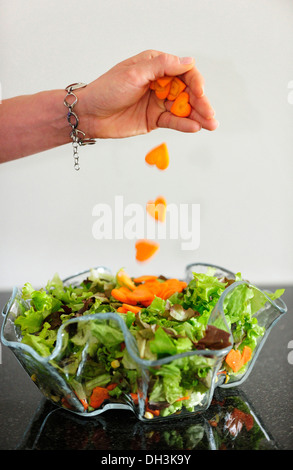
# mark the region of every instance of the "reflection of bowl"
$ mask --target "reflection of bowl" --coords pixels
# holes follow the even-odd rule
[[[181,419],[166,420],[158,426],[155,420],[144,423],[138,421],[132,413],[128,411],[120,412],[118,420],[115,409],[93,419],[86,420],[82,417],[67,412],[52,405],[48,400],[44,400],[42,407],[37,412],[17,449],[24,450],[121,450],[127,449],[131,451],[142,450],[152,451],[179,450],[261,450],[277,449],[277,445],[272,438],[243,392],[238,389],[228,389],[216,388],[210,408],[204,412]]]
[[[139,355],[136,340],[127,327],[124,320],[115,312],[91,314],[70,319],[59,328],[55,347],[50,356],[42,357],[28,345],[21,343],[21,338],[19,330],[14,323],[15,319],[21,312],[20,301],[21,291],[15,288],[10,299],[3,310],[4,320],[1,332],[1,339],[4,344],[11,348],[21,364],[45,396],[55,404],[79,415],[88,417],[100,414],[108,409],[131,409],[141,421],[148,421],[146,411],[153,411],[148,401],[148,389],[156,371],[162,366],[167,364],[171,366],[180,363],[183,359],[188,367],[192,362],[195,373],[201,370],[203,359],[209,363],[210,371],[203,381],[202,391],[197,401],[191,409],[182,408],[180,414],[175,412],[165,417],[153,415],[154,421],[158,421],[177,416],[188,416],[206,410],[210,404],[216,386],[229,387],[237,385],[246,379],[252,368],[260,350],[272,327],[286,311],[286,307],[282,300],[272,302],[266,294],[267,304],[257,313],[258,323],[265,328],[266,332],[261,338],[245,371],[241,376],[231,375],[229,382],[225,383],[225,377],[218,374],[224,358],[231,348],[233,343],[232,334],[227,325],[223,308],[225,298],[239,286],[249,283],[245,281],[232,282],[222,294],[209,319],[208,324],[226,331],[229,337],[230,345],[219,349],[197,349],[156,360],[144,360]],[[67,351],[65,345],[72,331],[89,323],[98,327],[105,325],[112,325],[121,332],[128,354],[137,371],[136,379],[138,402],[134,403],[129,392],[114,398],[109,396],[99,408],[93,411],[85,410],[77,395],[77,385],[81,388],[80,374],[87,363],[87,349],[93,340],[92,336],[87,337],[78,367],[74,376],[70,375],[70,370],[66,375],[60,366],[65,364]],[[203,272],[211,266],[204,264],[193,264],[186,267],[186,282],[190,281],[192,271]],[[86,271],[64,280],[64,285],[76,286],[90,273]],[[216,270],[217,277],[223,277],[233,280],[234,276],[231,272],[213,265]],[[100,274],[110,273],[108,269],[99,266],[95,271]],[[258,289],[253,286],[249,286],[253,289]]]

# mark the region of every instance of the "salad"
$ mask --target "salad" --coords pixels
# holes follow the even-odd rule
[[[227,382],[231,377],[243,374],[260,339],[265,334],[265,327],[259,324],[256,313],[265,306],[267,299],[265,294],[246,283],[240,283],[226,295],[224,304],[225,324],[210,323],[211,315],[224,291],[233,283],[242,280],[241,275],[237,274],[235,279],[217,278],[211,268],[205,273],[193,273],[193,278],[189,283],[176,279],[168,279],[163,276],[149,276],[131,277],[122,269],[115,275],[91,270],[79,285],[66,285],[56,273],[43,289],[34,289],[30,283],[24,284],[18,302],[20,313],[14,322],[20,333],[20,341],[29,346],[42,358],[49,357],[51,365],[66,382],[82,406],[84,414],[102,409],[107,403],[130,403],[140,408],[143,402],[145,418],[163,417],[184,411],[193,411],[205,398],[212,386],[216,374]],[[71,409],[72,405],[67,396],[51,389],[49,398],[59,405]],[[121,322],[133,340],[136,355],[142,361],[137,361],[125,343],[125,337]],[[285,290],[278,289],[275,293],[266,293],[273,301],[281,296]],[[59,335],[62,341],[61,350],[54,354]],[[226,349],[226,355],[212,354]],[[109,312],[116,315],[105,318]],[[38,382],[37,373],[32,379]],[[144,360],[147,368],[140,365]],[[195,354],[199,350],[203,354]]]

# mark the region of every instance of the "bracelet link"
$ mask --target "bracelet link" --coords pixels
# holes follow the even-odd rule
[[[87,85],[83,83],[80,82],[69,85],[65,89],[67,93],[64,99],[64,104],[68,109],[67,120],[72,130],[70,134],[70,138],[72,139],[73,154],[74,162],[74,166],[75,170],[80,170],[79,159],[78,146],[91,145],[96,143],[95,139],[91,138],[85,138],[85,133],[77,128],[79,123],[78,115],[73,111],[74,106],[78,103],[78,99],[76,95],[73,91],[86,86]],[[67,97],[73,97],[73,102],[68,102]]]

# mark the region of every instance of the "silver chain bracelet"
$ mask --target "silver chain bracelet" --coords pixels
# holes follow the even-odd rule
[[[85,133],[77,128],[79,123],[79,119],[75,112],[72,111],[74,107],[78,101],[78,99],[75,93],[73,93],[74,90],[85,87],[87,84],[79,83],[75,83],[66,87],[65,90],[67,94],[64,100],[64,104],[68,109],[67,120],[72,129],[70,135],[72,142],[73,151],[74,165],[75,170],[80,170],[79,159],[78,146],[81,146],[91,144],[95,144],[95,139],[85,138]],[[70,103],[67,100],[68,95],[74,97],[74,101]]]

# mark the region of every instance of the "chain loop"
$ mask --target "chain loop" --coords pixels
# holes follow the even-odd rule
[[[65,91],[67,91],[67,94],[64,99],[64,104],[68,109],[67,120],[71,128],[70,138],[72,139],[72,143],[74,163],[74,169],[78,171],[80,169],[79,160],[78,146],[82,146],[90,144],[95,144],[95,139],[89,138],[85,138],[85,133],[77,128],[79,123],[78,115],[73,111],[74,106],[78,103],[78,99],[76,95],[73,91],[86,86],[86,84],[78,83],[72,84],[65,88]],[[71,103],[66,99],[69,97],[73,97],[74,99]]]

